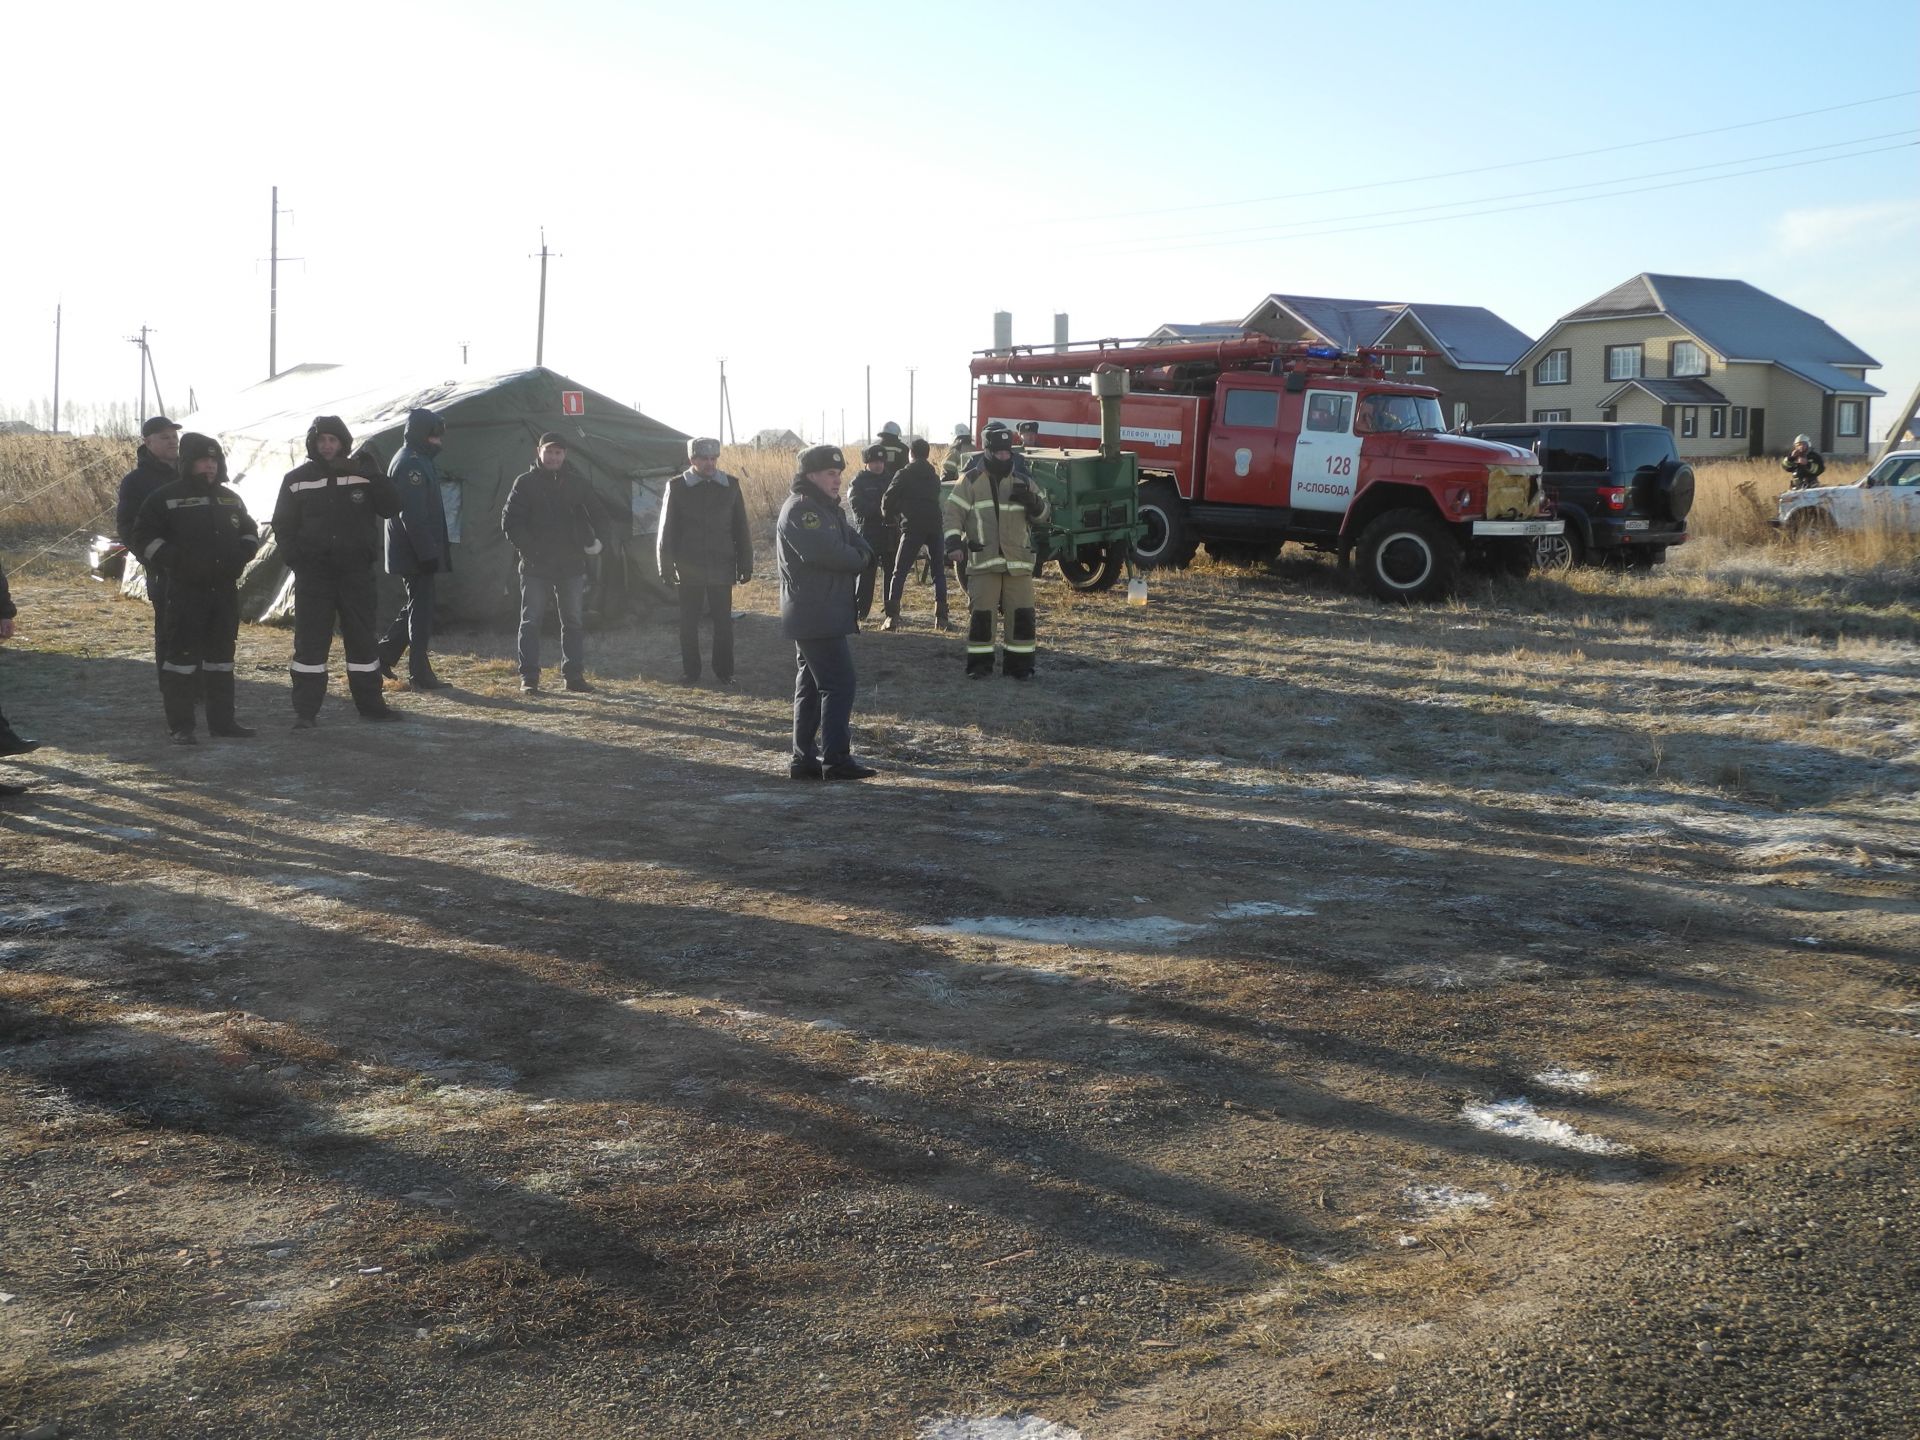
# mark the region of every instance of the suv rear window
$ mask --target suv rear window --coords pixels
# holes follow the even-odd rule
[[[1644,469],[1657,469],[1666,463],[1677,459],[1672,434],[1665,427],[1650,427],[1625,430],[1621,432],[1621,470],[1623,479],[1629,479]]]
[[[1605,430],[1585,428],[1555,427],[1547,432],[1547,441],[1543,455],[1543,469],[1553,472],[1604,473],[1609,469],[1607,435]]]

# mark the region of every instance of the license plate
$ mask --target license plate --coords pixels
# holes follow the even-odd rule
[[[1651,522],[1647,520],[1630,520],[1624,522],[1625,531],[1649,531]]]

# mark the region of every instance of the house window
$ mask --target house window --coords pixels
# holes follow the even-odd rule
[[[1611,381],[1621,381],[1641,378],[1643,372],[1644,346],[1639,344],[1606,347],[1607,378]]]
[[[1421,355],[1407,356],[1406,374],[1411,375],[1421,375],[1425,373],[1425,357]]]
[[[1706,354],[1700,346],[1690,341],[1680,341],[1673,345],[1670,358],[1670,377],[1701,377],[1709,374]]]
[[[1469,424],[1469,405],[1465,402],[1454,402],[1452,406],[1452,424],[1455,429],[1461,429]]]
[[[1698,407],[1683,407],[1681,411],[1681,438],[1696,438],[1698,433]]]
[[[1710,438],[1725,438],[1726,432],[1726,407],[1716,406],[1710,408],[1709,414]]]
[[[1747,408],[1743,406],[1734,406],[1731,411],[1731,436],[1736,439],[1747,438]]]
[[[1862,432],[1862,403],[1855,400],[1845,400],[1838,403],[1836,414],[1838,436],[1851,438],[1858,437]]]
[[[1571,419],[1570,410],[1562,409],[1554,409],[1550,410],[1537,410],[1533,412],[1533,419],[1534,423],[1553,422],[1563,422]]]
[[[1570,351],[1566,349],[1552,350],[1536,364],[1534,373],[1535,383],[1541,385],[1570,384]]]

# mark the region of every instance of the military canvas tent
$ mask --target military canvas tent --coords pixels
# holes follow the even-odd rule
[[[588,605],[605,618],[670,594],[660,587],[651,544],[665,482],[685,466],[685,434],[545,368],[431,383],[395,382],[350,366],[303,365],[197,410],[181,421],[186,429],[215,436],[227,452],[230,477],[254,519],[266,528],[285,473],[305,460],[305,432],[317,415],[339,415],[356,439],[388,464],[401,444],[406,416],[412,408],[431,408],[445,419],[446,433],[438,463],[452,538],[452,573],[440,576],[436,596],[438,614],[450,619],[486,621],[513,617],[518,605],[515,555],[500,531],[500,514],[514,479],[532,465],[537,436],[550,429],[568,437],[570,466],[590,482],[608,543],[592,572]],[[278,619],[291,609],[291,575],[273,552],[270,535],[242,585],[242,613],[250,620]],[[383,576],[383,614],[399,606],[399,584]],[[130,565],[129,588],[144,591],[137,566]]]

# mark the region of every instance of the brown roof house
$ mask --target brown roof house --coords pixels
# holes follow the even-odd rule
[[[1512,373],[1525,379],[1527,415],[1532,420],[1610,420],[1666,424],[1689,458],[1782,453],[1803,432],[1826,454],[1866,455],[1871,401],[1884,393],[1863,378],[1880,363],[1819,319],[1743,281],[1641,273],[1560,319],[1513,365]]]

